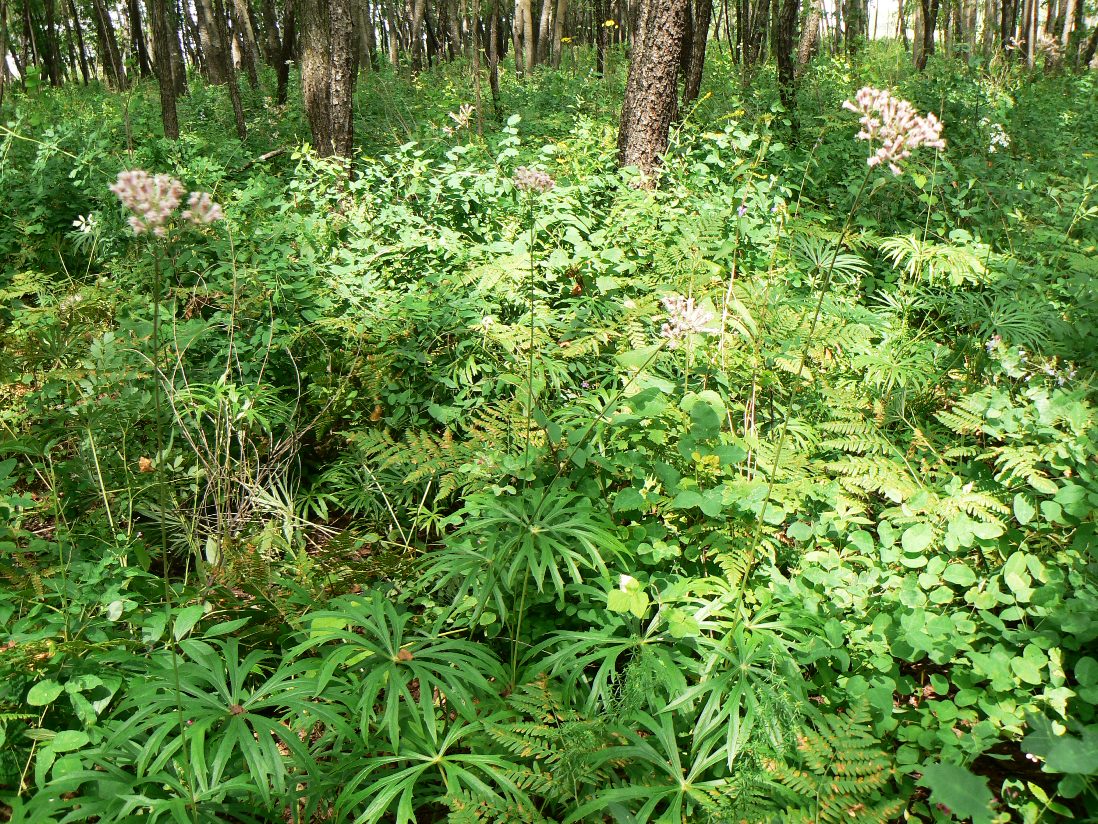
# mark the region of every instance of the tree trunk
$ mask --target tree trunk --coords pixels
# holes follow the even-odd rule
[[[690,58],[685,76],[682,103],[684,108],[698,98],[703,74],[705,55],[712,15],[712,0],[695,0],[694,12],[692,22],[692,41],[690,47]]]
[[[777,7],[773,37],[773,45],[778,71],[779,94],[784,107],[792,116],[796,116],[796,69],[794,45],[796,37],[796,26],[799,14],[800,0],[782,0]],[[861,0],[854,0],[859,4]]]
[[[205,58],[206,74],[207,79],[211,84],[220,85],[228,83],[230,64],[227,40],[222,37],[222,28],[216,12],[214,0],[195,0],[195,7],[197,15],[202,49]]]
[[[352,101],[354,78],[350,0],[303,0],[300,4],[301,34],[301,73],[303,98],[316,152],[323,157],[335,155],[350,158],[353,142]]]
[[[165,137],[175,140],[179,139],[179,128],[176,101],[176,88],[172,62],[173,47],[171,41],[174,37],[174,32],[171,27],[168,0],[148,0],[149,4],[148,8],[152,26],[153,48],[161,104],[162,120]]]
[[[643,35],[634,41],[625,100],[623,106],[618,140],[619,160],[623,166],[638,166],[650,186],[660,155],[667,151],[669,129],[675,107],[678,65],[684,27],[686,0],[652,0],[641,31]]]
[[[250,84],[253,89],[258,88],[258,47],[256,35],[251,23],[251,11],[248,4],[248,0],[233,0],[232,13],[233,21],[242,60]]]
[[[920,0],[917,8],[921,13],[921,39],[917,28],[916,40],[920,45],[915,57],[915,69],[921,71],[925,69],[929,55],[934,53],[935,47],[935,31],[939,7],[939,0]]]
[[[277,67],[277,81],[276,102],[279,106],[285,104],[287,98],[289,67],[293,57],[294,44],[296,32],[295,0],[286,0],[282,30],[282,39],[279,50],[279,55]]]
[[[267,64],[273,67],[277,67],[280,54],[280,35],[273,0],[261,0],[260,7],[264,30],[263,43],[264,56]]]
[[[801,73],[811,60],[818,48],[820,24],[823,12],[822,0],[810,0],[811,4],[806,22],[799,41],[797,52],[797,72]]]
[[[554,69],[559,69],[562,56],[562,41],[566,18],[569,6],[569,0],[557,0],[554,16],[553,30],[551,48],[551,64]]]
[[[3,104],[4,97],[8,79],[8,30],[7,21],[8,13],[7,0],[0,0],[0,105]]]
[[[119,90],[125,90],[127,86],[127,78],[110,16],[105,6],[104,0],[92,0],[93,8],[100,47],[101,60],[104,66],[108,84]]]
[[[555,6],[553,0],[543,0],[538,24],[536,46],[536,64],[543,64],[549,61],[550,36],[553,10]]]
[[[147,78],[151,76],[152,72],[148,48],[145,38],[139,0],[128,0],[127,6],[130,28],[130,34],[133,51],[137,59],[139,73],[142,78]]]

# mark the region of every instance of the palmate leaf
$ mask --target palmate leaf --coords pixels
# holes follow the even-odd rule
[[[666,620],[657,614],[642,633],[630,632],[622,618],[608,614],[608,625],[583,631],[561,631],[530,652],[528,659],[539,669],[548,669],[550,675],[561,678],[567,695],[582,694],[583,705],[588,713],[615,711],[622,702],[628,679],[644,674],[646,704],[663,706],[687,687],[686,674],[691,665],[675,649],[676,641],[668,634]]]
[[[466,793],[481,797],[506,799],[532,811],[533,804],[509,776],[520,770],[520,766],[499,755],[478,753],[481,747],[464,743],[466,737],[482,731],[480,723],[466,724],[459,720],[450,726],[439,740],[429,740],[410,735],[405,737],[397,755],[373,756],[351,762],[357,769],[345,783],[335,802],[337,820],[368,824],[387,818],[397,824],[417,821],[416,811],[429,804],[439,802],[451,795]]]
[[[296,772],[312,772],[316,762],[290,723],[340,725],[340,718],[328,707],[311,699],[316,687],[305,663],[280,664],[263,677],[272,654],[254,650],[241,658],[237,639],[232,638],[215,646],[192,638],[179,643],[182,653],[176,667],[166,653],[157,659],[146,681],[133,687],[116,714],[125,721],[113,726],[103,746],[114,749],[129,741],[139,741],[142,745],[133,765],[139,774],[164,772],[185,758],[190,767],[189,783],[202,792],[222,786],[233,774],[248,773],[258,795],[266,803],[289,792],[290,764]],[[188,723],[180,729],[180,711]]]
[[[710,639],[703,636],[698,642],[705,659],[700,682],[686,690],[668,706],[668,711],[685,711],[689,707],[700,705],[693,732],[695,751],[705,751],[720,741],[730,770],[738,755],[753,740],[761,740],[776,751],[784,749],[804,698],[804,682],[799,669],[776,635],[765,629],[750,630],[741,625],[722,638]]]
[[[338,673],[359,717],[363,736],[374,726],[385,730],[394,749],[399,749],[402,731],[414,727],[433,741],[439,736],[440,717],[451,710],[469,721],[476,716],[478,703],[487,702],[496,692],[491,682],[502,683],[505,678],[498,660],[490,650],[471,641],[438,637],[411,627],[414,614],[399,610],[380,593],[374,592],[365,597],[347,596],[332,603],[331,609],[310,613],[306,620],[311,628],[309,637],[294,653],[313,652],[321,657],[318,673],[318,690],[324,692]]]
[[[693,752],[690,760],[684,763],[683,750],[679,743],[671,713],[654,716],[639,713],[636,717],[636,728],[626,727],[621,731],[629,744],[602,749],[594,757],[600,766],[612,760],[628,763],[631,779],[627,786],[609,788],[597,793],[593,799],[579,806],[565,819],[564,824],[572,824],[596,813],[614,812],[615,819],[642,824],[649,822],[685,823],[697,820],[693,814],[708,804],[712,793],[720,791],[728,782],[722,778],[705,778],[708,771],[725,760],[725,750],[715,741],[709,741],[707,747]]]
[[[465,523],[448,541],[446,546],[428,556],[424,575],[435,580],[434,590],[452,589],[455,604],[471,595],[477,603],[474,621],[492,603],[506,620],[528,585],[540,593],[550,589],[562,599],[567,582],[581,583],[586,575],[608,577],[607,561],[619,560],[625,548],[615,534],[613,524],[585,497],[569,491],[556,492],[551,489],[530,488],[511,496],[474,495],[467,499],[463,515]]]

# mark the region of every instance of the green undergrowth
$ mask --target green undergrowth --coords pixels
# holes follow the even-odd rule
[[[498,117],[483,83],[483,117],[459,114],[475,97],[464,67],[436,68],[412,81],[385,72],[360,78],[353,174],[309,152],[296,99],[283,109],[244,88],[251,136],[236,141],[223,91],[195,82],[181,106],[183,140],[160,140],[153,87],[118,96],[81,88],[10,95],[0,117],[0,719],[0,810],[23,821],[671,822],[1092,820],[1098,805],[1098,627],[1095,351],[1098,346],[1098,102],[1094,74],[1033,76],[939,60],[917,77],[884,48],[856,66],[823,59],[801,78],[797,112],[784,112],[768,72],[744,80],[716,49],[700,103],[683,116],[655,192],[615,164],[624,54],[594,78],[587,54],[523,83],[504,73]],[[945,122],[946,151],[915,154],[899,177],[869,167],[846,101],[865,82],[889,87]],[[223,204],[225,221],[134,238],[109,184],[131,167],[171,174]],[[667,337],[668,307],[678,295],[693,299],[698,322],[687,335]],[[543,169],[556,183],[544,194],[515,187],[518,166]]]

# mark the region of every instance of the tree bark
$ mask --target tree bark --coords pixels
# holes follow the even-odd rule
[[[622,111],[618,142],[620,164],[624,166],[636,166],[646,178],[646,185],[652,185],[652,177],[661,156],[667,150],[669,130],[675,107],[678,66],[685,22],[686,0],[652,0],[639,36],[634,42],[625,98]]]
[[[779,94],[786,111],[795,116],[796,112],[796,69],[794,44],[800,5],[800,0],[782,0],[778,6],[773,34],[773,45],[778,71]],[[861,0],[854,0],[859,4]]]
[[[286,0],[282,30],[282,39],[279,50],[279,55],[277,67],[277,81],[276,102],[279,106],[285,104],[287,98],[289,67],[292,60],[296,31],[295,0]]]
[[[690,57],[685,77],[682,101],[683,108],[698,98],[703,75],[705,55],[712,15],[712,0],[695,0],[692,23],[692,41],[690,47]]]
[[[300,4],[301,38],[301,68],[302,92],[315,150],[322,157],[334,155],[350,158],[353,142],[352,99],[355,76],[353,62],[353,47],[350,4],[349,0],[303,0]]]
[[[253,89],[258,88],[258,45],[256,35],[251,23],[251,11],[247,0],[233,0],[232,11],[232,17],[243,64],[250,84]]]
[[[818,48],[820,24],[823,12],[822,0],[810,0],[811,4],[806,22],[802,31],[797,51],[797,72],[801,73],[811,60]]]
[[[153,49],[161,106],[162,120],[165,137],[174,140],[180,138],[176,101],[176,88],[172,62],[172,40],[174,36],[170,23],[168,0],[148,0],[148,7],[152,25]]]
[[[132,47],[137,60],[139,73],[142,78],[147,78],[152,75],[152,71],[148,48],[145,38],[142,21],[140,4],[139,0],[128,0],[127,6],[130,28],[130,32]]]
[[[273,0],[261,0],[260,8],[263,24],[263,46],[264,56],[267,64],[273,67],[277,67],[280,51],[280,36],[276,13]]]
[[[205,58],[206,78],[211,84],[220,85],[228,83],[230,64],[227,41],[222,35],[222,28],[215,7],[215,0],[195,0],[195,4],[202,49]]]
[[[916,40],[920,42],[920,47],[915,57],[915,69],[921,71],[925,70],[929,55],[935,52],[935,31],[939,7],[939,0],[919,0],[919,7],[922,21],[921,42],[917,32]]]
[[[125,90],[128,85],[124,66],[119,49],[112,22],[105,6],[104,0],[92,0],[93,8],[100,47],[101,60],[104,66],[108,84],[119,90]]]

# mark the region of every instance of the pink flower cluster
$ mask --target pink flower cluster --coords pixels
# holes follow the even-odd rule
[[[871,167],[886,163],[895,176],[901,174],[901,162],[911,155],[912,151],[921,146],[943,150],[946,144],[941,136],[942,124],[932,112],[923,118],[908,101],[895,97],[888,91],[865,86],[856,93],[855,102],[845,101],[842,107],[861,114],[862,130],[857,134],[858,139],[880,144],[875,153],[868,158],[867,163]]]
[[[514,184],[518,190],[544,193],[554,188],[555,183],[551,177],[544,172],[521,166],[515,169],[513,180]]]
[[[151,175],[146,171],[138,169],[119,172],[116,182],[109,188],[132,214],[127,221],[136,236],[147,232],[159,237],[165,236],[168,222],[179,207],[185,190],[180,181],[166,174]],[[208,193],[195,191],[188,198],[188,209],[183,212],[182,217],[196,225],[208,224],[223,218],[221,207],[213,201]]]
[[[220,205],[211,199],[211,195],[205,192],[195,191],[188,196],[188,209],[182,213],[182,217],[198,225],[212,223],[223,218],[223,213]]]

